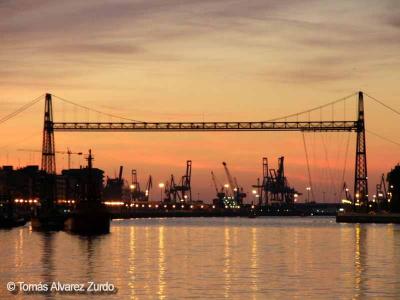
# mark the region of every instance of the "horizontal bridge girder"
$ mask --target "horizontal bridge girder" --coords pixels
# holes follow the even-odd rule
[[[124,122],[120,123],[114,122],[53,122],[53,128],[57,131],[151,131],[155,132],[172,131],[357,131],[358,121],[309,121],[307,122],[150,122],[146,123],[132,122]]]

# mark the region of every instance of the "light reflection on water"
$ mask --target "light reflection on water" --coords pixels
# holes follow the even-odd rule
[[[336,224],[332,218],[294,218],[201,218],[179,219],[144,219],[117,221],[112,222],[112,233],[106,236],[87,238],[61,232],[44,234],[33,232],[27,227],[0,232],[0,299],[26,299],[23,294],[11,295],[5,289],[7,281],[23,281],[31,283],[59,281],[69,283],[93,281],[98,282],[111,282],[119,288],[117,295],[96,295],[96,299],[134,299],[227,298],[231,299],[310,298],[354,299],[377,298],[398,298],[400,294],[400,225]],[[37,295],[29,295],[29,299],[85,299],[84,295]]]

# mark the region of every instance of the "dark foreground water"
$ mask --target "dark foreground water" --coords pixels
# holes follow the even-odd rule
[[[47,234],[32,232],[28,226],[7,231],[0,231],[0,299],[88,299],[88,294],[28,294],[21,292],[11,295],[6,288],[7,282],[45,283],[58,282],[65,283],[110,282],[118,288],[117,294],[103,294],[89,295],[93,299],[180,299],[184,298],[215,299],[225,298],[234,299],[314,299],[328,298],[333,299],[400,298],[400,225],[356,225],[336,224],[333,218],[292,218],[214,218],[146,219],[112,221],[112,234],[96,238],[85,238],[61,232]]]

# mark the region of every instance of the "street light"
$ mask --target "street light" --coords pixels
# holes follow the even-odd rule
[[[131,184],[130,187],[131,192],[130,194],[131,198],[130,196],[131,203],[133,200],[133,192],[136,187],[136,185],[135,184]]]
[[[255,190],[252,190],[252,193],[254,197],[254,201],[256,201],[257,190],[253,189]]]
[[[165,186],[165,184],[163,183],[159,183],[160,193],[160,202],[162,202],[162,197],[163,189]]]
[[[311,187],[308,187],[306,188],[307,192],[307,204],[309,202],[310,198],[310,193]]]

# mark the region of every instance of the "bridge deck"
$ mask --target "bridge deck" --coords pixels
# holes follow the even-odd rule
[[[309,121],[307,122],[150,122],[146,123],[124,122],[116,123],[118,122],[53,122],[53,128],[57,131],[155,131],[159,132],[166,131],[357,131],[357,121]]]

